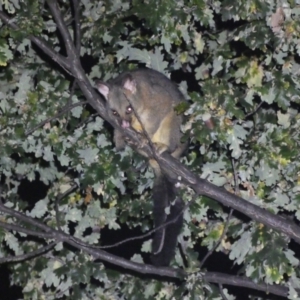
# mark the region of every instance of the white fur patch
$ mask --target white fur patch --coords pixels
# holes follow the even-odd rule
[[[133,94],[136,92],[136,83],[134,79],[130,80],[131,79],[127,79],[125,82],[123,87],[129,91]]]
[[[106,100],[108,99],[109,89],[110,88],[106,85],[102,83],[98,83],[97,87],[99,92],[106,98]]]

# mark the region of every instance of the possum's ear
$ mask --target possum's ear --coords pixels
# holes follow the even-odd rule
[[[96,86],[99,92],[104,96],[107,101],[108,99],[108,95],[110,90],[109,86],[105,83],[101,81],[98,81],[96,84]]]
[[[123,83],[123,88],[132,94],[135,94],[136,92],[136,83],[135,78],[134,80],[130,74],[128,74],[124,80]]]

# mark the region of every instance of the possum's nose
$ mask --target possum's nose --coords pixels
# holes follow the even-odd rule
[[[130,123],[127,121],[126,120],[122,120],[122,122],[121,127],[124,128],[129,128],[130,127]]]

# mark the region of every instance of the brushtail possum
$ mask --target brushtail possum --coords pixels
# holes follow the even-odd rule
[[[180,126],[182,122],[182,116],[177,114],[174,109],[176,105],[185,100],[182,94],[174,83],[161,73],[150,69],[139,69],[134,71],[122,73],[117,77],[107,82],[98,81],[97,84],[98,91],[104,96],[109,117],[116,119],[120,127],[125,128],[131,127],[138,132],[147,136],[156,148],[159,153],[167,151],[175,158],[179,158],[186,148],[186,144],[180,142],[182,135],[180,130]],[[153,216],[155,228],[173,219],[180,214],[177,221],[159,230],[155,231],[152,244],[152,255],[151,260],[154,265],[167,266],[174,256],[177,242],[177,237],[181,229],[183,221],[183,217],[181,211],[183,207],[183,201],[176,194],[175,187],[162,172],[157,162],[152,158],[148,161],[154,171],[155,177],[153,189]],[[120,130],[114,129],[114,141],[117,149],[122,149],[125,145],[125,139]],[[165,210],[170,205],[170,212],[168,215]],[[141,152],[142,156],[146,154]]]

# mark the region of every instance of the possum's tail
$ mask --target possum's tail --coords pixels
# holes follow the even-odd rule
[[[156,176],[153,189],[153,216],[155,229],[156,228],[176,218],[176,220],[165,227],[155,231],[152,244],[152,255],[151,260],[154,265],[161,266],[168,266],[171,260],[174,256],[177,243],[177,238],[183,224],[183,215],[182,211],[184,204],[182,199],[176,196],[176,190],[174,184],[169,181],[161,172],[155,172]],[[166,215],[165,209],[170,205],[170,213]]]

